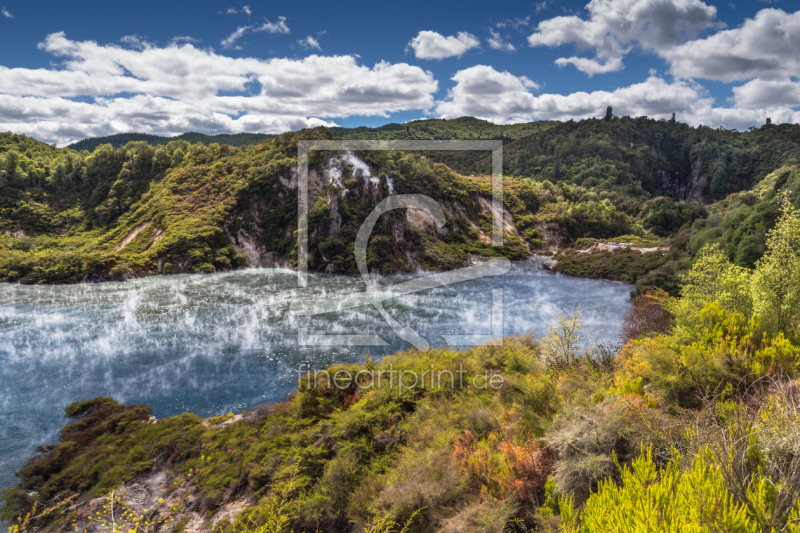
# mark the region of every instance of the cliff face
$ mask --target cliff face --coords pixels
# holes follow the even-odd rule
[[[357,272],[353,252],[354,238],[364,220],[381,201],[395,193],[416,194],[433,198],[443,211],[449,223],[440,227],[431,215],[420,206],[387,213],[381,216],[373,232],[368,257],[370,269],[379,272],[412,271],[423,266],[430,269],[453,268],[466,264],[470,255],[495,255],[499,253],[520,259],[531,253],[516,227],[512,213],[503,205],[498,209],[492,207],[490,181],[459,176],[443,166],[436,166],[422,158],[413,158],[410,163],[404,154],[394,154],[409,167],[399,171],[394,160],[384,156],[367,157],[349,152],[323,154],[318,166],[309,170],[308,235],[309,269],[313,271],[338,272]],[[243,256],[248,266],[295,265],[296,261],[298,173],[296,165],[292,165],[270,182],[257,182],[242,196],[225,223],[225,234],[237,252]],[[495,217],[500,221],[504,236],[515,245],[515,249],[492,247],[491,224]],[[456,248],[445,246],[453,241],[461,245]],[[446,191],[432,189],[446,186]]]

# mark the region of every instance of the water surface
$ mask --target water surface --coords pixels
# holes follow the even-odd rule
[[[316,298],[365,290],[363,281],[357,276],[312,275],[307,288],[298,288],[296,273],[282,269],[253,269],[220,274],[153,277],[128,282],[58,286],[26,286],[0,283],[0,489],[14,484],[14,473],[34,451],[36,445],[54,442],[63,423],[63,407],[70,402],[101,396],[112,396],[121,402],[150,405],[158,418],[188,411],[204,417],[247,409],[260,403],[279,401],[292,391],[300,368],[319,369],[334,362],[361,360],[366,350],[375,358],[411,346],[398,338],[374,308],[367,307],[315,317],[290,316],[288,306],[294,298]],[[386,309],[400,324],[412,326],[434,346],[443,344],[442,334],[488,333],[492,289],[504,288],[504,333],[545,333],[549,324],[580,306],[587,327],[583,333],[593,343],[615,342],[632,287],[628,285],[560,276],[540,270],[535,260],[515,264],[507,274],[434,289],[385,302]],[[390,345],[382,347],[327,347],[297,346],[298,327],[306,327],[312,333],[381,335]],[[380,284],[389,285],[411,279],[412,275],[382,277]]]

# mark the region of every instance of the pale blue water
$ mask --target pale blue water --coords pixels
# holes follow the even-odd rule
[[[411,346],[397,338],[375,309],[364,308],[312,318],[289,316],[288,305],[296,297],[316,297],[364,290],[360,276],[312,275],[308,288],[298,290],[296,273],[281,269],[254,269],[221,274],[156,277],[126,282],[61,286],[25,286],[0,283],[0,489],[16,482],[13,474],[34,452],[35,445],[55,442],[66,403],[98,396],[112,396],[121,402],[150,405],[158,418],[189,411],[203,417],[244,410],[260,403],[279,401],[294,389],[300,365],[307,371],[345,360],[360,360],[366,350],[376,357]],[[443,343],[441,333],[487,333],[492,289],[503,287],[505,303],[504,334],[546,332],[546,325],[580,305],[587,325],[584,336],[593,343],[615,342],[632,287],[622,284],[557,276],[538,269],[536,261],[516,263],[506,275],[447,286],[387,301],[385,307],[400,324],[413,326],[435,346]],[[308,327],[310,333],[379,334],[391,344],[386,347],[298,347],[297,327]],[[406,275],[382,278],[382,285],[392,285],[414,276]]]

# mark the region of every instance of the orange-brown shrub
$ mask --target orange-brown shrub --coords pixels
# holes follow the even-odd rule
[[[514,498],[520,503],[523,511],[531,513],[540,507],[544,500],[544,488],[547,477],[553,473],[558,453],[552,449],[542,446],[535,440],[524,440],[515,443],[511,436],[493,432],[484,439],[478,441],[469,430],[465,430],[464,435],[454,441],[454,459],[468,476],[470,488],[500,498]]]
[[[623,316],[622,329],[620,336],[621,345],[625,345],[629,341],[653,333],[662,333],[668,331],[671,325],[671,317],[668,311],[663,307],[662,302],[667,295],[662,291],[651,290],[633,299],[629,308]]]

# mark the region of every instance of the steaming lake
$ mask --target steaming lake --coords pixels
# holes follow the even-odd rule
[[[14,484],[14,473],[34,451],[36,445],[56,442],[65,404],[98,396],[112,396],[121,402],[150,405],[158,418],[189,411],[203,417],[240,411],[261,403],[280,401],[292,390],[300,368],[319,369],[334,362],[362,360],[364,351],[378,357],[411,346],[397,337],[375,308],[365,307],[314,317],[298,317],[287,313],[294,298],[319,298],[365,290],[359,276],[311,275],[307,288],[298,288],[296,273],[282,269],[253,269],[220,274],[154,277],[120,283],[43,286],[0,284],[0,489]],[[514,263],[507,274],[435,288],[385,301],[386,311],[401,324],[412,326],[435,347],[444,343],[442,335],[489,333],[492,289],[504,289],[504,333],[545,333],[549,324],[580,306],[587,326],[583,336],[593,343],[615,342],[632,286],[617,283],[564,277],[543,271],[536,260]],[[379,334],[389,346],[343,347],[298,346],[298,328],[308,328],[309,334]],[[381,278],[381,286],[391,286],[415,276],[399,275]]]

